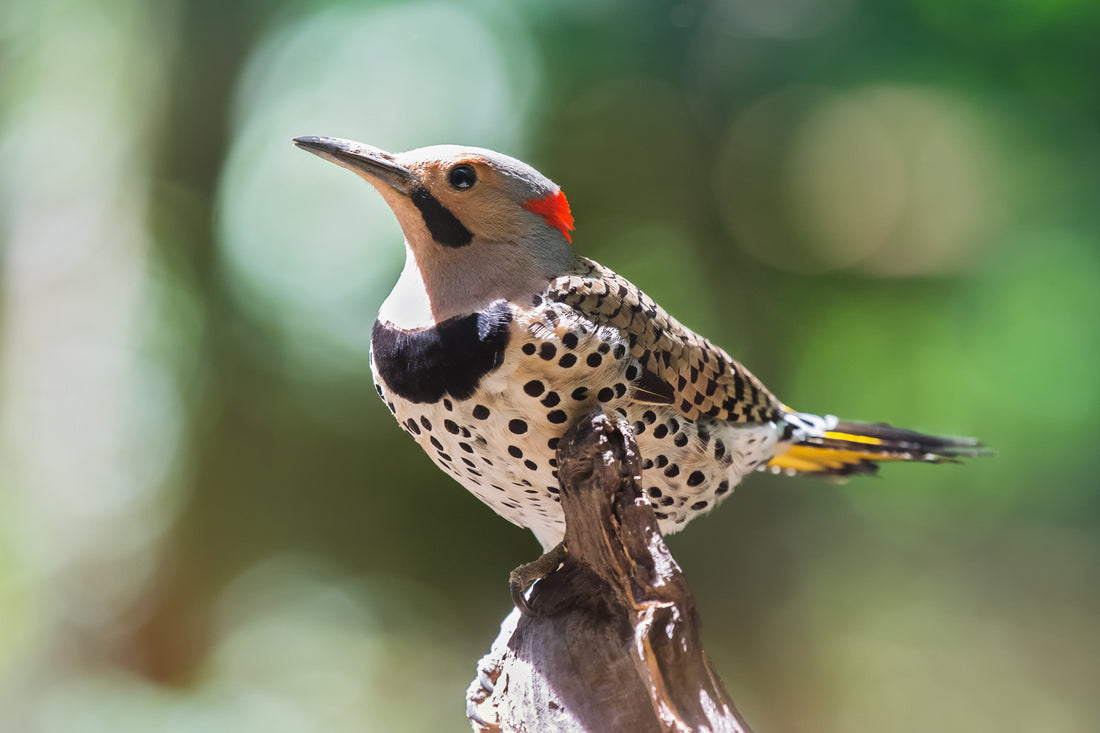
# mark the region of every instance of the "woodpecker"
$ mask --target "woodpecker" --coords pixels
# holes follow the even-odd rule
[[[754,470],[832,477],[874,473],[881,461],[945,462],[982,452],[973,439],[937,437],[886,425],[848,422],[789,409],[737,360],[675,319],[637,287],[608,268],[576,254],[572,246],[573,217],[563,190],[528,164],[488,149],[442,145],[393,154],[365,144],[332,137],[295,137],[295,145],[350,170],[374,186],[395,213],[405,237],[406,262],[372,329],[370,360],[377,391],[391,413],[438,466],[509,522],[531,529],[545,550],[556,546],[564,535],[555,457],[560,437],[575,420],[597,408],[630,425],[642,457],[642,484],[663,533],[675,532],[722,501],[746,474]]]

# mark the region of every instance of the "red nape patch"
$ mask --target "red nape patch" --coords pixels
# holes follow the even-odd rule
[[[572,242],[569,232],[574,229],[574,220],[567,200],[560,188],[557,192],[540,199],[530,199],[523,204],[524,208],[543,217],[547,224],[557,228],[570,243]]]

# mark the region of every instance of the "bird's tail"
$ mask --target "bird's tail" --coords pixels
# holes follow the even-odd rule
[[[958,462],[962,458],[988,454],[979,441],[970,438],[938,437],[910,430],[895,428],[883,423],[873,424],[838,422],[833,418],[821,418],[795,413],[798,418],[816,418],[818,429],[807,429],[811,424],[797,422],[791,438],[795,441],[786,452],[773,458],[763,469],[776,473],[803,474],[831,477],[844,477],[856,474],[875,474],[879,463],[889,461],[911,461],[931,463]]]

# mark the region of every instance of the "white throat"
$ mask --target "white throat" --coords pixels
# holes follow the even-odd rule
[[[405,330],[422,329],[431,327],[437,322],[432,310],[432,306],[423,276],[412,252],[406,243],[406,260],[399,278],[393,289],[380,308],[379,319]]]

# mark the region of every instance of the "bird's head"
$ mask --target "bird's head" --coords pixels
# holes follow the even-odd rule
[[[329,137],[297,137],[295,145],[357,173],[376,188],[394,212],[403,231],[410,255],[403,278],[420,276],[435,320],[473,311],[496,298],[513,298],[529,295],[572,266],[575,256],[570,244],[573,219],[565,196],[558,186],[526,163],[488,149],[441,145],[393,154],[365,144]],[[415,265],[417,272],[409,274],[410,265]]]

